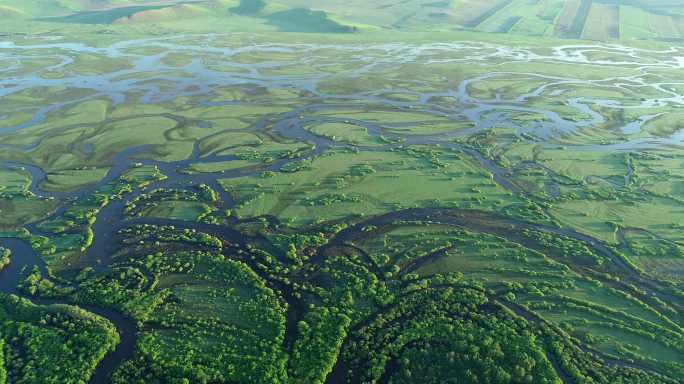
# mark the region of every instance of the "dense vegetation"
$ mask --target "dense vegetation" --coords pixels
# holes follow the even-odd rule
[[[1,295],[0,300],[0,332],[3,336],[2,349],[3,363],[0,367],[0,382],[21,383],[78,383],[87,381],[104,355],[115,347],[119,339],[114,326],[104,319],[75,307],[60,305],[36,306],[27,300],[11,295]]]
[[[0,248],[0,270],[10,264],[11,260],[11,250],[7,248],[1,247]]]

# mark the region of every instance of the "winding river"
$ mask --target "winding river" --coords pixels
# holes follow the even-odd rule
[[[119,230],[137,224],[166,225],[178,228],[193,228],[199,231],[209,233],[237,244],[244,244],[245,240],[242,234],[228,227],[166,219],[127,219],[123,214],[125,203],[139,197],[143,190],[137,190],[118,200],[114,200],[102,209],[93,227],[95,235],[93,243],[84,259],[89,260],[95,271],[104,272],[111,261],[108,256],[116,251],[116,235]],[[283,159],[252,171],[236,170],[220,173],[186,174],[178,170],[196,161],[227,161],[226,157],[218,156],[199,159],[195,153],[191,158],[178,162],[166,163],[143,159],[144,164],[157,165],[168,178],[151,184],[147,189],[162,188],[187,188],[204,182],[213,186],[224,195],[222,199],[230,204],[230,198],[217,183],[218,178],[238,177],[253,172],[261,172],[267,169],[276,170],[288,163],[300,159]],[[348,228],[331,241],[331,245],[339,244],[363,233],[362,227],[366,225],[386,225],[397,220],[434,220],[485,232],[491,231],[502,232],[501,228],[485,226],[484,222],[502,220],[493,216],[473,220],[469,212],[424,209],[395,212],[377,217]],[[114,311],[102,308],[82,307],[109,320],[117,327],[122,342],[99,365],[90,383],[106,383],[112,371],[123,361],[134,355],[137,329],[133,321]],[[46,269],[44,262],[26,243],[18,239],[0,239],[0,245],[12,250],[12,261],[9,267],[0,272],[0,290],[7,293],[19,294],[16,288],[23,270],[38,266],[45,275]],[[45,176],[40,168],[10,163],[4,165],[10,167],[23,166],[33,177],[30,190],[38,195],[72,199],[86,193],[90,193],[105,183],[117,178],[140,160],[133,160],[132,156],[144,152],[144,146],[124,151],[115,157],[114,165],[108,175],[100,182],[77,191],[57,194],[47,193],[39,189],[40,182]],[[300,119],[296,118],[303,110],[295,110],[282,116],[276,125],[278,132],[287,138],[310,142],[315,148],[307,154],[315,156],[331,148],[340,147],[339,143],[312,134],[304,128],[310,123],[336,121],[328,117]],[[597,240],[570,230],[538,226],[507,220],[508,230],[536,229],[569,237],[583,242],[621,267],[625,274],[649,286],[653,285],[636,274],[606,247]],[[460,149],[471,156],[490,172],[501,186],[516,193],[523,192],[506,178],[506,171],[474,150],[453,144],[454,148]],[[401,145],[420,144],[433,144],[435,139],[430,135],[409,138]],[[381,135],[382,128],[368,122],[353,122],[365,126],[371,135]],[[654,286],[651,293],[668,300],[677,300],[665,294],[660,287]],[[53,304],[61,301],[28,298],[38,304]],[[263,128],[264,122],[255,124],[255,129]],[[63,212],[68,203],[56,211]]]
[[[230,43],[235,36],[210,34],[129,40],[98,47],[77,43],[56,42],[52,39],[44,44],[18,44],[12,41],[0,42],[0,61],[15,63],[3,70],[6,74],[0,81],[0,99],[27,89],[59,87],[87,90],[91,94],[37,108],[29,121],[3,126],[0,113],[0,135],[15,132],[43,123],[51,113],[87,100],[107,98],[116,105],[135,96],[140,103],[156,103],[184,97],[209,95],[214,88],[239,85],[263,87],[270,89],[294,89],[309,93],[318,100],[380,104],[386,107],[417,109],[422,113],[451,116],[455,119],[467,119],[479,130],[489,129],[504,119],[521,134],[530,133],[545,141],[605,123],[605,118],[593,106],[617,110],[646,110],[666,106],[684,106],[684,95],[676,87],[684,84],[678,79],[653,80],[651,71],[684,69],[684,53],[678,46],[660,52],[617,45],[588,45],[562,46],[543,53],[524,47],[513,47],[489,43],[461,42],[413,44],[384,43],[378,44],[280,44],[255,43],[250,45]],[[382,71],[396,69],[408,64],[479,63],[496,62],[572,64],[632,69],[638,74],[592,80],[523,72],[493,72],[464,79],[456,88],[432,92],[402,88],[350,93],[334,93],[322,90],[321,85],[339,75],[351,77],[372,76],[382,77]],[[583,97],[570,97],[564,101],[581,119],[565,117],[554,111],[533,106],[530,100],[542,97],[557,97],[576,86],[640,93],[639,89],[648,89],[659,96],[647,96],[629,103],[618,100]],[[472,87],[486,81],[499,79],[542,81],[536,88],[510,99],[503,99],[500,94],[490,100],[473,96]],[[68,70],[80,54],[94,55],[113,61],[123,60],[126,64],[101,74],[87,75],[74,74]],[[591,145],[593,150],[633,149],[682,144],[684,131],[678,131],[664,138],[636,138],[608,145]],[[644,124],[656,116],[650,113],[625,123],[618,131],[638,134]],[[270,53],[296,56],[296,59],[275,59],[247,62],[240,58],[245,55]],[[519,124],[506,117],[519,112],[542,115],[544,120]],[[36,59],[51,59],[57,63],[26,73],[22,69],[22,64]],[[292,75],[270,74],[269,70],[294,66],[310,67],[310,73]],[[165,61],[174,54],[191,54],[196,57],[185,65],[171,66]],[[416,96],[418,101],[399,101],[385,96],[393,91]],[[437,98],[450,98],[459,104],[456,108],[439,106],[432,101]],[[593,52],[605,52],[616,56],[613,60],[592,58]],[[332,72],[327,69],[333,62],[351,67]],[[66,75],[54,78],[44,75],[56,71],[65,71]],[[221,105],[207,99],[199,105]],[[23,149],[30,150],[38,143],[32,143]]]

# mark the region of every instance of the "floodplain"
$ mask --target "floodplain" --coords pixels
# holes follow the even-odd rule
[[[446,376],[480,383],[679,383],[684,375],[684,126],[683,47],[660,42],[649,49],[617,44],[526,39],[506,45],[479,34],[454,34],[437,42],[421,37],[405,43],[386,37],[353,42],[343,37],[312,35],[274,42],[264,35],[188,34],[169,37],[114,36],[84,44],[69,36],[49,39],[29,35],[0,43],[0,336],[0,383],[219,383],[402,383],[443,382]]]

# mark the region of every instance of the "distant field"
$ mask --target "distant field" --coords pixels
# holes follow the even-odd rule
[[[488,32],[498,32],[531,35],[549,35],[560,37],[596,40],[643,38],[677,39],[682,37],[683,24],[682,7],[675,5],[671,2],[651,1],[605,1],[583,0],[543,0],[533,1],[523,0],[501,1],[483,1],[463,0],[454,2],[455,11],[462,17],[458,24],[465,28]]]
[[[609,39],[617,39],[619,36],[619,5],[615,4],[600,4],[596,3],[591,5],[590,11],[584,24],[584,29],[582,33],[582,37],[590,39],[602,40]]]
[[[80,12],[62,17],[58,17],[49,19],[51,21],[71,23],[92,24],[108,24],[114,22],[119,19],[129,17],[139,13],[144,13],[148,11],[162,9],[170,6],[167,5],[161,5],[159,6],[135,6],[115,8],[110,10]]]
[[[48,22],[83,24],[128,24],[161,23],[172,27],[181,25],[195,27],[212,25],[244,31],[274,31],[320,33],[345,33],[389,30],[412,31],[450,31],[463,30],[533,36],[551,36],[565,38],[596,40],[660,39],[673,40],[684,38],[684,8],[675,1],[643,0],[449,0],[440,1],[408,0],[401,1],[381,0],[370,3],[359,0],[321,0],[168,0],[154,1],[134,0],[46,1],[0,0],[0,18],[30,19]]]

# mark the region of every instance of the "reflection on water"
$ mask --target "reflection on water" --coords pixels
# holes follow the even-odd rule
[[[596,109],[600,107],[617,110],[654,108],[684,104],[684,96],[675,89],[676,81],[653,82],[652,70],[684,69],[684,54],[677,46],[666,50],[646,50],[611,44],[558,46],[543,54],[530,48],[510,47],[491,43],[461,42],[421,44],[257,44],[228,46],[220,39],[231,35],[205,35],[139,39],[119,42],[103,47],[93,47],[85,44],[64,42],[20,45],[13,42],[0,42],[0,60],[16,63],[0,81],[0,98],[28,89],[39,87],[65,87],[91,90],[92,94],[85,97],[62,101],[37,108],[29,121],[0,128],[0,134],[15,132],[44,122],[49,114],[90,99],[107,98],[117,105],[135,96],[140,103],[155,103],[173,100],[181,96],[207,96],[217,87],[241,85],[304,91],[315,97],[332,101],[352,100],[364,103],[376,103],[387,107],[412,108],[422,113],[448,116],[453,119],[467,118],[481,131],[498,124],[513,128],[521,135],[529,134],[545,142],[603,124],[607,119]],[[479,62],[504,62],[577,64],[632,69],[639,74],[594,80],[529,73],[495,72],[465,79],[455,88],[437,92],[420,92],[404,89],[391,90],[418,96],[415,102],[398,101],[385,96],[390,90],[342,94],[321,91],[320,84],[341,75],[352,77],[377,76],[410,63],[461,63],[469,66]],[[626,90],[646,87],[663,97],[642,99],[627,105],[621,100],[579,97],[565,99],[565,106],[577,112],[572,119],[556,111],[533,105],[532,100],[549,97],[557,100],[574,87]],[[499,93],[493,99],[483,100],[471,95],[472,85],[500,78],[541,80],[543,84],[524,94],[508,100]],[[73,74],[68,70],[82,53],[106,58],[127,60],[130,66],[96,75]],[[595,149],[627,149],[682,144],[681,135],[679,131],[668,138],[639,139],[603,146],[591,146]],[[625,123],[618,131],[628,135],[640,133],[643,125],[655,117],[653,113]],[[38,58],[59,61],[37,70],[22,72],[21,64]],[[189,54],[196,56],[187,64],[178,68],[165,63],[171,54]],[[516,113],[538,114],[544,117],[541,121],[518,122],[513,118]],[[451,98],[457,102],[449,109],[437,107],[432,102],[436,97]],[[307,69],[296,74],[274,74],[268,70],[282,67]],[[63,77],[44,78],[47,71],[63,71]],[[251,55],[253,62],[246,63],[237,55]],[[593,58],[599,52],[614,59]],[[268,53],[285,54],[286,58],[270,57]],[[208,122],[197,122],[199,128],[209,128]],[[218,71],[217,66],[234,70]],[[208,99],[201,105],[213,105]],[[254,59],[261,53],[265,59]],[[335,71],[327,70],[336,63]],[[22,148],[32,150],[36,145]]]

